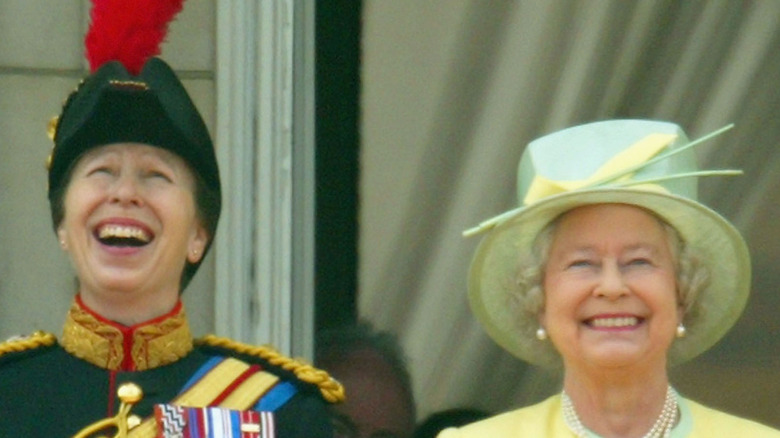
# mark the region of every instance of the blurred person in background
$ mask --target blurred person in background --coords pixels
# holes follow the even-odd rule
[[[456,427],[472,423],[487,418],[491,416],[488,412],[474,408],[467,408],[454,408],[448,409],[431,414],[418,424],[413,435],[414,438],[436,438],[439,432],[449,427]]]
[[[411,438],[416,420],[416,411],[412,385],[405,358],[401,348],[392,334],[375,330],[370,323],[363,321],[356,324],[325,330],[318,334],[315,358],[315,365],[326,369],[344,386],[347,396],[345,402],[332,406],[335,438]]]

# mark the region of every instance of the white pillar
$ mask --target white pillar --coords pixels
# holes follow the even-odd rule
[[[310,357],[313,344],[314,306],[314,2],[287,0],[228,0],[217,2],[216,113],[216,147],[221,170],[223,199],[222,216],[214,245],[216,258],[215,326],[216,334],[255,344],[270,343],[285,354]]]

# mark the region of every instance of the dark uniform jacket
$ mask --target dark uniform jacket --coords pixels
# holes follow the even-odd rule
[[[30,337],[0,344],[0,437],[71,437],[85,427],[102,419],[115,416],[120,406],[117,391],[124,383],[131,382],[139,386],[144,395],[131,408],[130,415],[154,422],[154,405],[170,403],[186,388],[193,388],[211,364],[226,358],[238,358],[242,371],[238,376],[218,377],[226,389],[200,388],[192,393],[203,394],[208,389],[222,399],[245,382],[264,381],[261,393],[249,396],[252,400],[248,409],[273,411],[274,436],[285,438],[331,438],[332,434],[327,403],[343,399],[343,388],[325,373],[308,365],[282,356],[268,348],[245,345],[212,336],[193,342],[181,303],[170,314],[138,326],[125,327],[106,320],[86,309],[77,298],[68,315],[62,339],[59,343],[51,334],[37,333]],[[219,404],[211,397],[200,405]],[[114,436],[111,430],[103,435]]]

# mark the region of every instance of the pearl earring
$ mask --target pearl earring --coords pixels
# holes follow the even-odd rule
[[[687,332],[685,326],[681,323],[677,326],[676,331],[676,336],[677,338],[681,338],[685,337]]]
[[[539,327],[536,332],[536,336],[538,340],[543,341],[547,339],[547,333],[545,329],[543,327]]]

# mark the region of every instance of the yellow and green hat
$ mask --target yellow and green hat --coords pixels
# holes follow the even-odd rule
[[[485,234],[473,257],[468,276],[468,296],[472,310],[488,334],[505,350],[530,363],[547,367],[559,363],[559,356],[550,342],[539,342],[534,335],[534,325],[522,320],[523,293],[518,293],[516,282],[520,260],[530,256],[535,238],[546,225],[568,210],[589,204],[619,203],[637,206],[652,212],[675,227],[688,246],[708,269],[711,279],[697,297],[690,320],[684,319],[688,329],[686,337],[675,340],[669,352],[669,361],[673,364],[684,362],[707,350],[723,336],[737,320],[744,308],[749,294],[751,269],[748,249],[741,235],[732,224],[718,213],[697,201],[697,179],[702,176],[739,174],[737,171],[698,171],[693,147],[729,128],[724,128],[691,143],[678,125],[669,122],[648,120],[607,120],[577,126],[544,136],[529,143],[520,160],[517,179],[519,207],[484,221],[478,226],[464,232],[465,236]]]

